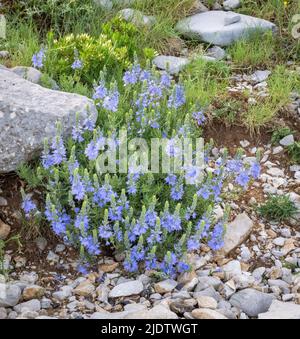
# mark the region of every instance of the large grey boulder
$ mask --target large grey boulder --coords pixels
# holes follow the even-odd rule
[[[240,39],[247,36],[250,33],[256,30],[266,31],[269,30],[275,30],[276,26],[272,23],[268,21],[250,16],[223,11],[211,11],[207,12],[199,13],[181,20],[176,26],[176,30],[184,36],[188,38],[194,39],[221,46],[227,46]]]
[[[39,155],[43,147],[44,138],[49,138],[55,135],[56,123],[58,120],[62,123],[64,137],[70,134],[75,123],[75,116],[78,111],[81,123],[90,113],[93,120],[96,120],[97,114],[96,108],[92,100],[80,95],[56,91],[44,88],[36,84],[31,83],[8,70],[0,68],[0,166],[0,173],[14,171],[21,162],[28,161]]]

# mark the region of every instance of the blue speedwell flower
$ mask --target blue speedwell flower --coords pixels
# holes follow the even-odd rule
[[[22,204],[22,208],[24,211],[27,218],[31,213],[32,212],[37,209],[37,207],[35,203],[33,202],[29,196],[30,195],[26,195],[23,200]]]
[[[40,51],[32,56],[32,61],[33,67],[37,68],[39,69],[44,67],[43,62],[45,58],[45,50],[42,48]]]

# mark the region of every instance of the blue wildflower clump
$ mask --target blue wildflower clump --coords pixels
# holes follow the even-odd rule
[[[154,139],[165,141],[162,148],[174,163],[183,156],[179,146],[183,138],[201,138],[201,128],[206,120],[204,111],[195,111],[195,103],[189,103],[186,98],[183,85],[175,83],[167,73],[159,73],[150,69],[144,69],[136,63],[124,74],[122,87],[114,82],[107,84],[105,74],[101,74],[101,80],[95,87],[94,100],[98,107],[98,124],[90,117],[80,122],[77,117],[70,139],[63,141],[60,126],[57,135],[52,141],[46,142],[38,174],[44,177],[46,199],[44,215],[56,235],[79,248],[82,259],[82,269],[86,269],[88,263],[93,263],[105,246],[125,254],[124,269],[129,272],[135,273],[141,270],[155,270],[170,277],[189,270],[188,252],[198,251],[204,242],[213,250],[219,250],[223,245],[225,228],[229,212],[224,213],[224,218],[217,220],[214,212],[215,206],[225,202],[223,193],[230,182],[238,190],[242,191],[261,174],[259,163],[246,161],[242,153],[231,159],[225,151],[217,160],[212,154],[212,144],[206,144],[204,151],[204,170],[197,167],[194,161],[187,166],[182,166],[176,171],[158,173],[143,170],[148,158],[128,164],[127,171],[116,170],[122,166],[121,160],[103,156],[108,149],[117,149],[121,154],[120,141],[117,137],[121,129],[126,129],[128,140],[139,137],[148,142]],[[22,205],[26,214],[30,213],[35,207],[27,197]],[[112,169],[104,172],[103,166]]]

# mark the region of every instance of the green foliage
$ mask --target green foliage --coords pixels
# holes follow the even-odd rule
[[[292,145],[288,147],[288,152],[291,157],[291,160],[295,163],[300,164],[300,141],[296,142]]]
[[[289,135],[294,133],[293,132],[289,127],[285,126],[286,127],[280,127],[273,131],[271,141],[274,145],[275,144],[279,143],[280,140]]]
[[[263,66],[268,66],[272,64],[273,57],[275,52],[274,41],[274,36],[271,32],[267,32],[263,33],[260,31],[256,31],[258,32],[254,32],[247,38],[239,40],[236,43],[229,47],[228,52],[231,56],[233,61],[237,66],[242,67],[248,67],[255,68]]]
[[[258,208],[261,215],[267,219],[281,222],[286,220],[292,217],[297,211],[297,209],[294,203],[290,200],[289,196],[285,195],[273,195],[275,196],[270,196],[266,202]]]
[[[135,37],[138,33],[137,28],[132,24],[125,21],[120,18],[116,18],[103,25],[103,33],[97,36],[93,36],[86,34],[78,34],[80,35],[70,34],[55,40],[53,33],[49,33],[46,50],[45,71],[56,80],[60,80],[60,76],[66,77],[73,76],[76,83],[81,82],[92,87],[93,83],[99,81],[100,72],[106,67],[109,71],[109,77],[121,77],[123,70],[129,66],[134,60],[136,54],[141,61],[149,58],[153,58],[155,51],[148,48],[140,48]],[[76,57],[82,62],[82,68],[75,70],[71,68]]]
[[[60,34],[63,34],[74,31],[79,24],[82,30],[84,26],[86,30],[91,30],[91,26],[96,25],[98,20],[103,16],[102,11],[99,7],[95,6],[93,0],[23,0],[13,1],[9,0],[4,3],[8,15],[15,16],[20,20],[33,23],[38,26],[40,31],[44,33],[50,29]]]
[[[215,98],[219,97],[226,92],[226,87],[229,86],[229,78],[231,71],[229,66],[222,62],[207,62],[200,58],[198,58],[188,65],[183,72],[182,78],[185,83],[187,98],[192,101],[197,101],[203,107],[207,107]]]
[[[41,185],[41,178],[38,174],[34,169],[34,167],[32,167],[28,164],[24,163],[18,166],[17,173],[20,178],[25,181],[30,188],[35,188]]]

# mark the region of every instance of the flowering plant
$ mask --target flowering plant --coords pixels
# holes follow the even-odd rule
[[[129,138],[148,141],[155,139],[164,140],[162,151],[174,162],[182,157],[179,146],[182,140],[201,137],[201,127],[205,122],[205,115],[186,101],[183,86],[173,82],[168,74],[142,68],[136,63],[124,74],[122,89],[113,83],[108,87],[103,73],[99,83],[95,88],[94,99],[99,108],[98,122],[96,125],[91,116],[81,125],[78,120],[73,129],[72,137],[65,143],[61,136],[61,130],[58,125],[57,135],[50,143],[46,141],[40,167],[37,172],[47,191],[46,204],[44,213],[54,232],[68,243],[79,247],[82,258],[90,262],[100,254],[104,245],[125,254],[124,267],[127,272],[136,272],[140,269],[157,270],[170,277],[190,269],[187,257],[188,252],[199,250],[202,243],[206,243],[215,251],[222,247],[228,212],[225,208],[224,216],[216,215],[215,208],[223,202],[223,191],[232,181],[239,188],[246,188],[251,178],[258,178],[260,169],[257,162],[248,163],[243,161],[242,155],[238,154],[236,158],[230,160],[226,152],[215,158],[211,157],[212,144],[206,145],[203,149],[203,166],[198,166],[193,158],[188,165],[179,166],[178,171],[161,172],[145,171],[148,155],[144,158],[144,152],[138,162],[135,156],[128,163],[128,171],[117,173],[114,166],[121,166],[121,160],[114,160],[109,166],[115,150],[103,162],[103,156],[109,148],[116,149],[121,153],[121,142],[117,136],[119,131],[125,127]],[[26,198],[24,205],[27,214],[36,208]],[[110,168],[110,173],[104,173],[103,168]],[[191,153],[196,156],[194,147]]]

